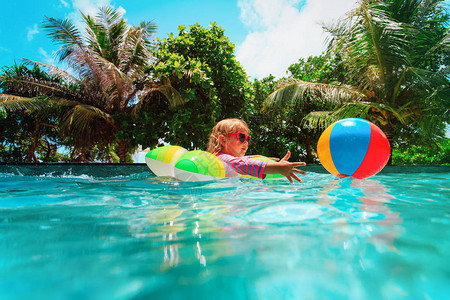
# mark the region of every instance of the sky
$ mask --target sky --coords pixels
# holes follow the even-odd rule
[[[271,74],[279,78],[287,75],[287,68],[301,58],[306,58],[311,55],[320,55],[325,49],[325,34],[320,24],[329,24],[343,15],[355,6],[356,0],[165,0],[41,0],[0,0],[2,9],[0,20],[0,67],[10,66],[24,58],[46,63],[56,64],[54,53],[59,47],[53,44],[41,26],[45,16],[62,19],[70,18],[82,29],[79,11],[95,16],[99,6],[111,6],[122,10],[125,18],[130,25],[137,25],[142,21],[153,21],[159,27],[155,37],[164,38],[170,33],[177,34],[179,25],[189,26],[198,23],[205,27],[211,22],[215,22],[225,30],[225,34],[236,47],[235,52],[236,57],[251,78],[263,78]]]
[[[331,24],[356,6],[357,0],[162,0],[12,0],[0,0],[2,11],[0,15],[0,68],[12,66],[15,62],[20,63],[23,58],[56,65],[55,53],[59,46],[54,45],[40,26],[45,16],[62,19],[70,18],[82,29],[80,12],[96,16],[98,6],[110,6],[122,10],[125,18],[130,25],[137,25],[142,21],[153,21],[159,27],[155,37],[164,38],[170,33],[177,34],[179,25],[189,26],[198,23],[205,27],[214,21],[225,30],[225,34],[236,47],[234,53],[250,78],[263,78],[271,74],[279,78],[287,75],[287,68],[301,58],[306,58],[311,55],[320,55],[326,48],[326,36],[320,24]],[[447,130],[447,136],[450,137],[450,125]],[[450,0],[446,0],[446,4],[450,6]]]

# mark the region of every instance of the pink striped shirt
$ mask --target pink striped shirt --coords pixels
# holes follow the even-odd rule
[[[264,174],[264,170],[268,162],[258,161],[260,160],[251,159],[251,156],[236,157],[229,154],[223,152],[219,152],[216,156],[224,163],[227,177],[236,177],[241,175],[239,174],[249,175],[263,179],[267,176]]]

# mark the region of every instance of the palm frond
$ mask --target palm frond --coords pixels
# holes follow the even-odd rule
[[[92,135],[91,131],[94,131],[98,129],[96,125],[100,119],[106,122],[109,126],[113,127],[115,126],[113,118],[108,114],[97,108],[93,106],[80,104],[72,108],[66,115],[61,123],[61,130],[67,135],[79,136],[88,135]]]
[[[53,17],[45,17],[47,20],[43,22],[42,27],[48,32],[47,35],[57,44],[63,45],[62,46],[61,50],[58,52],[60,60],[62,61],[69,55],[71,51],[70,46],[75,45],[81,49],[85,49],[83,42],[82,37],[78,30],[69,18],[64,20],[52,18]]]
[[[345,118],[356,117],[367,119],[375,123],[385,125],[386,120],[385,116],[378,117],[376,112],[379,112],[384,115],[384,111],[390,112],[397,120],[403,124],[406,124],[406,119],[400,112],[389,106],[381,103],[367,102],[360,102],[358,103],[349,103],[340,108],[334,112],[331,116],[333,119],[338,120]]]
[[[83,20],[86,25],[85,29],[86,35],[86,39],[87,43],[93,51],[99,55],[103,55],[103,50],[99,42],[99,38],[98,34],[99,30],[99,26],[96,22],[94,18],[92,16],[81,13],[82,17]]]
[[[147,46],[150,36],[145,28],[136,27],[132,27],[127,31],[124,42],[121,46],[119,52],[119,56],[121,63],[120,67],[123,72],[128,73],[129,71],[134,69],[143,71],[145,67],[151,63],[152,57],[151,53]]]
[[[175,108],[184,104],[185,102],[180,93],[174,88],[169,84],[165,84],[165,85],[158,86],[155,90],[163,94],[166,98],[171,108]]]
[[[146,29],[144,30],[148,33],[149,37],[157,32],[157,25],[152,21],[144,22],[146,21],[144,21],[139,24],[139,28]]]
[[[436,52],[438,50],[450,51],[450,30],[439,42],[427,51],[426,55],[429,55]]]
[[[402,24],[392,19],[387,11],[380,1],[362,0],[358,8],[353,10],[342,20],[333,27],[323,27],[331,34],[332,38],[329,45],[329,52],[338,53],[342,56],[349,71],[349,77],[357,80],[360,90],[372,89],[385,81],[385,76],[402,67],[409,64],[408,57],[405,50],[410,43],[405,37],[405,31]]]
[[[35,111],[61,110],[66,110],[79,104],[79,102],[67,99],[62,98],[54,99],[43,97],[38,97],[32,98],[12,95],[4,94],[0,94],[0,107],[10,111],[24,110]]]
[[[0,94],[0,108],[2,108],[10,111],[27,110],[38,110],[43,108],[48,105],[48,100],[44,99],[38,99],[18,96],[5,94]]]
[[[133,84],[133,80],[128,75],[124,73],[113,63],[100,56],[94,56],[98,64],[104,71],[105,75],[100,82],[101,87],[106,91],[106,96],[110,105],[119,107],[123,108],[127,106],[130,93],[134,93]]]
[[[449,93],[450,79],[447,75],[449,70],[443,69],[439,72],[435,72],[417,68],[408,68],[408,79],[409,83],[414,90],[417,98],[422,101],[428,102],[432,99],[446,98],[448,102],[450,97]]]
[[[73,91],[67,86],[54,82],[41,80],[29,77],[18,77],[16,78],[10,78],[7,84],[9,93],[13,93],[20,96],[29,96],[29,97],[41,95],[42,94],[51,97],[63,98],[71,96],[75,98],[77,96],[76,91]]]
[[[66,82],[72,84],[76,83],[79,80],[69,73],[55,66],[48,64],[31,60],[27,59],[22,59],[25,61],[29,63],[37,65],[42,67],[46,69],[49,74],[60,77],[61,78]]]
[[[170,108],[176,108],[186,103],[180,93],[171,85],[169,80],[163,80],[163,84],[158,85],[158,86],[153,83],[151,83],[145,87],[142,91],[137,92],[130,96],[138,98],[133,108],[133,112],[134,114],[141,110],[142,106],[153,96],[158,94],[162,94],[168,102]]]
[[[304,103],[306,100],[313,99],[313,101],[319,101],[323,103],[335,104],[339,104],[351,101],[359,101],[365,98],[364,94],[352,87],[344,85],[339,86],[330,84],[307,82],[291,78],[281,83],[281,87],[268,96],[264,102],[264,109],[275,107],[281,108]]]
[[[66,55],[65,61],[74,71],[78,73],[79,78],[91,80],[95,80],[96,78],[100,78],[104,76],[103,71],[97,64],[94,58],[94,54],[92,50],[88,49],[80,49],[76,47],[71,47],[70,54]]]
[[[331,125],[335,120],[333,116],[332,118],[332,111],[314,111],[316,112],[311,112],[304,117],[301,122],[303,126],[311,129],[312,130],[321,130]]]
[[[99,9],[99,13],[96,18],[96,28],[97,38],[102,48],[102,56],[115,64],[119,65],[120,61],[118,58],[117,53],[123,44],[124,38],[129,27],[123,18],[120,10],[117,10],[110,7],[103,7]]]
[[[65,61],[73,70],[77,72],[80,78],[94,78],[94,75],[101,76],[101,70],[92,59],[92,50],[85,46],[81,35],[69,18],[64,20],[47,17],[47,18],[42,27],[48,31],[48,35],[58,44],[62,44],[57,53],[60,61]]]
[[[362,102],[356,103],[348,103],[335,111],[318,111],[310,113],[303,118],[302,123],[305,126],[312,129],[323,129],[335,122],[342,119],[356,117],[366,119],[380,125],[387,125],[384,116],[380,117],[373,111],[379,112],[380,115],[384,114],[383,111],[388,111],[399,120],[402,124],[406,124],[406,119],[404,115],[398,111],[386,105],[378,103]]]
[[[113,25],[119,23],[122,19],[122,13],[118,10],[111,7],[105,6],[99,8],[99,12],[97,15],[96,19],[98,22],[100,24],[108,31]]]

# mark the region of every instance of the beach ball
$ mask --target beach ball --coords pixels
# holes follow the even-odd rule
[[[323,132],[319,139],[317,150],[319,160],[327,171],[341,178],[350,176],[361,179],[369,177],[381,171],[388,162],[390,155],[390,146],[387,138],[383,131],[374,124],[366,120],[358,118],[347,118],[334,123]]]
[[[146,163],[153,173],[157,176],[167,176],[174,177],[174,166],[177,161],[183,154],[187,152],[185,148],[178,146],[173,146],[169,145],[167,146],[159,147],[154,149],[150,151],[146,154],[145,159]]]
[[[208,152],[200,150],[192,150],[194,151],[189,151],[182,155],[178,160],[175,165],[175,178],[184,181],[195,181],[214,180],[218,178],[226,178],[225,167],[221,160],[216,156]]]

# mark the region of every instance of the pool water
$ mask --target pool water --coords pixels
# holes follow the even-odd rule
[[[303,176],[304,184],[291,184],[286,181],[264,181],[237,179],[198,183],[175,182],[154,177],[149,171],[136,174],[104,177],[85,175],[53,175],[27,176],[0,172],[0,299],[450,299],[450,208],[449,173],[379,174],[366,180],[338,179],[331,175],[311,172]]]

